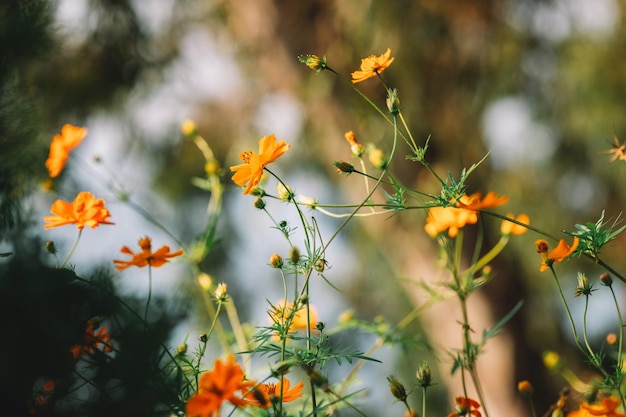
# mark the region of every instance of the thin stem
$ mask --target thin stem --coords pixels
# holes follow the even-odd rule
[[[424,387],[422,387],[423,396],[422,401],[422,411],[421,415],[422,417],[426,417],[426,412],[427,388],[425,385]]]
[[[83,230],[84,229],[80,229],[78,233],[78,235],[72,247],[66,257],[62,263],[60,269],[64,268],[67,263],[74,252],[80,240]]]
[[[148,293],[144,314],[144,321],[147,325],[148,321],[148,313],[149,305],[151,300],[152,292],[152,269],[150,263],[148,265],[148,276],[149,282],[148,289]]]
[[[584,349],[580,343],[578,335],[572,315],[565,297],[563,292],[557,275],[552,265],[549,266],[551,271],[561,299],[567,314],[576,344],[580,351],[584,353]]]

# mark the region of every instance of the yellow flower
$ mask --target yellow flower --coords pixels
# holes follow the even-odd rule
[[[425,230],[431,237],[435,237],[443,231],[448,230],[448,235],[453,238],[457,236],[459,230],[467,224],[475,224],[478,220],[478,216],[477,211],[484,209],[496,207],[503,204],[508,200],[508,196],[499,196],[493,192],[489,192],[483,200],[480,193],[475,193],[469,196],[465,195],[460,198],[456,207],[433,207],[429,209],[428,216],[426,221]]]
[[[82,230],[86,226],[94,228],[101,224],[114,224],[107,220],[111,217],[103,199],[96,199],[90,192],[80,192],[76,197],[72,203],[67,202],[60,200],[56,200],[52,205],[50,210],[55,216],[45,216],[44,220],[47,224],[44,225],[44,230],[69,224],[76,224],[78,230]]]
[[[69,156],[69,152],[80,144],[87,134],[87,129],[82,127],[78,127],[68,124],[63,126],[60,134],[55,135],[51,143],[48,158],[45,163],[51,178],[57,177],[63,169]]]
[[[501,225],[501,233],[504,235],[520,235],[525,233],[528,229],[520,224],[514,223],[510,221],[504,220]],[[506,217],[514,219],[521,223],[528,225],[530,222],[529,217],[525,214],[521,214],[514,218],[512,213],[508,213]]]
[[[169,246],[165,245],[154,252],[151,251],[151,239],[147,236],[139,239],[139,245],[141,249],[141,252],[135,254],[131,249],[126,246],[121,248],[121,252],[132,256],[132,259],[128,261],[118,260],[113,261],[117,269],[121,271],[131,266],[144,267],[148,265],[152,267],[159,267],[167,263],[169,258],[171,258],[182,255],[183,251],[182,249],[171,253]]]
[[[553,264],[562,262],[574,252],[579,243],[579,238],[575,236],[571,246],[566,243],[564,239],[560,240],[556,248],[549,252],[548,251],[549,247],[547,241],[541,239],[534,242],[537,248],[537,253],[542,254],[542,263],[540,269],[540,273],[551,267]]]
[[[230,171],[234,172],[232,179],[237,185],[242,186],[247,185],[243,193],[248,194],[252,188],[256,186],[260,181],[266,166],[277,159],[285,153],[291,147],[282,140],[278,143],[274,134],[259,139],[259,150],[258,154],[248,150],[239,154],[239,158],[245,163],[230,167]]]
[[[391,51],[389,47],[386,52],[379,56],[371,55],[361,60],[360,70],[355,71],[351,74],[353,83],[355,84],[376,76],[382,72],[391,65],[395,58],[390,58]]]

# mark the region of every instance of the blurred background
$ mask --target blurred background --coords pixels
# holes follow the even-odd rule
[[[431,137],[427,159],[441,175],[455,174],[491,153],[470,178],[468,192],[492,190],[511,197],[501,212],[528,213],[534,226],[555,235],[601,217],[615,219],[623,210],[626,190],[621,181],[626,165],[602,153],[614,145],[614,136],[626,137],[624,102],[626,90],[625,27],[626,2],[617,0],[415,1],[322,0],[284,1],[276,0],[9,0],[0,5],[0,252],[40,256],[42,264],[53,265],[40,243],[53,239],[65,254],[77,235],[72,227],[42,231],[42,219],[56,197],[71,201],[78,191],[87,190],[106,200],[116,226],[86,231],[72,260],[78,274],[111,267],[122,245],[134,247],[141,236],[150,235],[156,248],[164,244],[178,250],[178,242],[114,197],[109,184],[122,184],[135,202],[168,227],[179,242],[190,242],[206,225],[210,194],[192,185],[191,178],[204,176],[204,160],[193,143],[180,134],[181,122],[192,118],[225,168],[226,195],[218,229],[220,243],[201,265],[203,271],[228,284],[244,321],[261,321],[268,300],[275,302],[282,294],[280,277],[266,265],[272,253],[287,254],[288,246],[263,213],[231,182],[227,167],[238,163],[238,152],[256,148],[258,138],[273,133],[293,146],[273,169],[298,193],[329,203],[358,202],[366,195],[360,178],[339,176],[331,162],[352,158],[343,133],[352,129],[360,141],[388,150],[393,130],[345,83],[329,72],[314,73],[296,60],[301,53],[326,56],[330,67],[347,77],[370,54],[380,55],[389,47],[396,61],[383,75],[388,85],[399,90],[403,113],[419,145]],[[330,248],[326,275],[338,291],[319,280],[312,289],[320,320],[333,325],[343,310],[354,309],[358,318],[372,320],[381,315],[394,324],[417,306],[424,310],[410,330],[431,349],[384,349],[373,355],[385,363],[365,366],[359,386],[367,388],[364,410],[374,415],[403,408],[388,393],[385,377],[393,372],[410,386],[420,360],[430,359],[438,384],[431,407],[440,414],[451,410],[450,396],[460,395],[458,375],[450,376],[451,361],[444,349],[460,347],[460,328],[453,304],[445,299],[432,307],[425,286],[440,288],[445,275],[437,269],[436,243],[423,232],[426,212],[410,211],[394,217],[356,220]],[[472,298],[472,325],[478,335],[524,299],[524,306],[478,361],[492,415],[529,415],[516,390],[517,380],[528,379],[535,385],[537,410],[546,411],[567,381],[545,370],[540,357],[545,350],[556,350],[581,377],[589,371],[571,345],[570,329],[562,317],[551,277],[538,271],[540,262],[533,243],[539,236],[531,232],[514,239],[493,266],[496,278]],[[44,165],[50,141],[66,122],[87,127],[90,132],[50,191],[43,190],[47,175]],[[183,264],[154,271],[155,294],[165,300],[175,293],[194,312],[193,276]],[[402,158],[408,151],[401,147],[392,169],[407,186],[437,193],[436,184],[423,168]],[[603,290],[592,296],[594,343],[599,346],[607,332],[619,330]],[[144,270],[114,273],[114,279],[123,293],[141,296],[148,290]],[[561,267],[563,286],[572,298],[578,269],[595,281],[602,270],[583,260]],[[206,322],[192,313],[172,326],[171,345],[206,330]],[[602,256],[619,271],[624,266],[621,236]],[[377,103],[384,107],[385,91],[376,79],[358,85]],[[296,220],[288,205],[271,201],[267,209],[278,219]],[[498,241],[499,222],[487,218],[485,247]],[[327,239],[340,222],[313,213]],[[358,334],[364,351],[374,339]],[[330,368],[331,375],[341,379],[342,370]],[[258,288],[267,288],[267,295],[258,297]]]

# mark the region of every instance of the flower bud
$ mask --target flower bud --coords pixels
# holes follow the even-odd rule
[[[373,146],[369,151],[369,160],[372,165],[376,168],[381,170],[385,169],[389,161],[382,150]]]
[[[394,376],[390,374],[387,378],[389,383],[389,387],[392,394],[395,398],[401,401],[405,402],[407,398],[406,390],[402,383]]]
[[[197,128],[196,124],[193,120],[189,119],[186,119],[181,125],[181,131],[185,136],[189,137],[193,135],[197,132]]]
[[[176,357],[181,356],[186,354],[188,347],[186,343],[184,343],[182,344],[177,346],[175,354]]]
[[[286,186],[281,183],[279,183],[277,187],[277,193],[280,199],[286,202],[288,202],[292,200],[294,195],[293,192],[289,186]]]
[[[210,159],[212,160],[207,161],[204,166],[205,173],[208,175],[214,175],[219,173],[221,167],[219,161],[215,159]]]
[[[201,288],[205,291],[209,291],[211,289],[212,285],[212,278],[209,274],[205,273],[202,273],[197,276],[198,285],[199,284]]]
[[[227,284],[223,283],[221,283],[217,285],[217,286],[214,294],[217,301],[224,302],[226,301],[228,297],[227,290]]]
[[[392,89],[388,91],[388,98],[387,96],[386,102],[388,109],[391,114],[396,114],[400,112],[400,102],[397,89]]]
[[[605,339],[607,344],[610,345],[614,345],[617,343],[618,339],[616,334],[611,332],[612,333],[607,334],[606,339]]]
[[[335,160],[334,165],[337,169],[339,173],[343,173],[350,174],[355,171],[354,166],[351,164],[347,162],[343,161],[336,161]]]
[[[350,145],[351,149],[352,152],[355,157],[360,158],[364,152],[364,146],[358,142],[355,135],[353,131],[347,131],[344,135],[346,139]]]
[[[531,383],[527,380],[523,380],[519,382],[518,383],[517,388],[519,394],[526,397],[530,397],[533,393],[533,387]]]
[[[602,274],[601,274],[600,278],[601,282],[604,286],[611,287],[613,282],[613,280],[610,274],[606,272]]]
[[[298,60],[317,73],[318,73],[327,68],[327,62],[325,56],[321,58],[316,55],[310,55],[302,55],[298,56]]]
[[[419,385],[425,388],[432,385],[432,375],[430,370],[429,365],[426,361],[422,361],[419,366],[416,372],[416,377]]]
[[[552,351],[548,351],[543,354],[543,358],[544,366],[549,370],[553,371],[557,371],[561,368],[563,364],[560,357],[557,352]]]
[[[281,256],[278,254],[274,253],[270,258],[269,263],[272,267],[278,269],[282,268],[283,264],[283,260]]]
[[[205,333],[204,333],[199,336],[199,340],[203,343],[206,343],[208,340],[208,335]]]
[[[54,255],[58,252],[57,251],[56,245],[54,241],[47,241],[45,245],[46,249],[50,254]]]
[[[293,264],[297,264],[299,262],[300,256],[300,252],[298,248],[294,246],[294,247],[291,248],[290,253],[290,259]]]
[[[266,204],[264,200],[260,197],[256,199],[254,203],[255,208],[260,209],[260,210],[265,208]]]

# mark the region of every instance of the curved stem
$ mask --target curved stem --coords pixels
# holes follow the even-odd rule
[[[77,247],[78,243],[80,240],[83,230],[84,229],[80,229],[77,237],[72,247],[66,257],[62,263],[60,268],[64,268]]]

